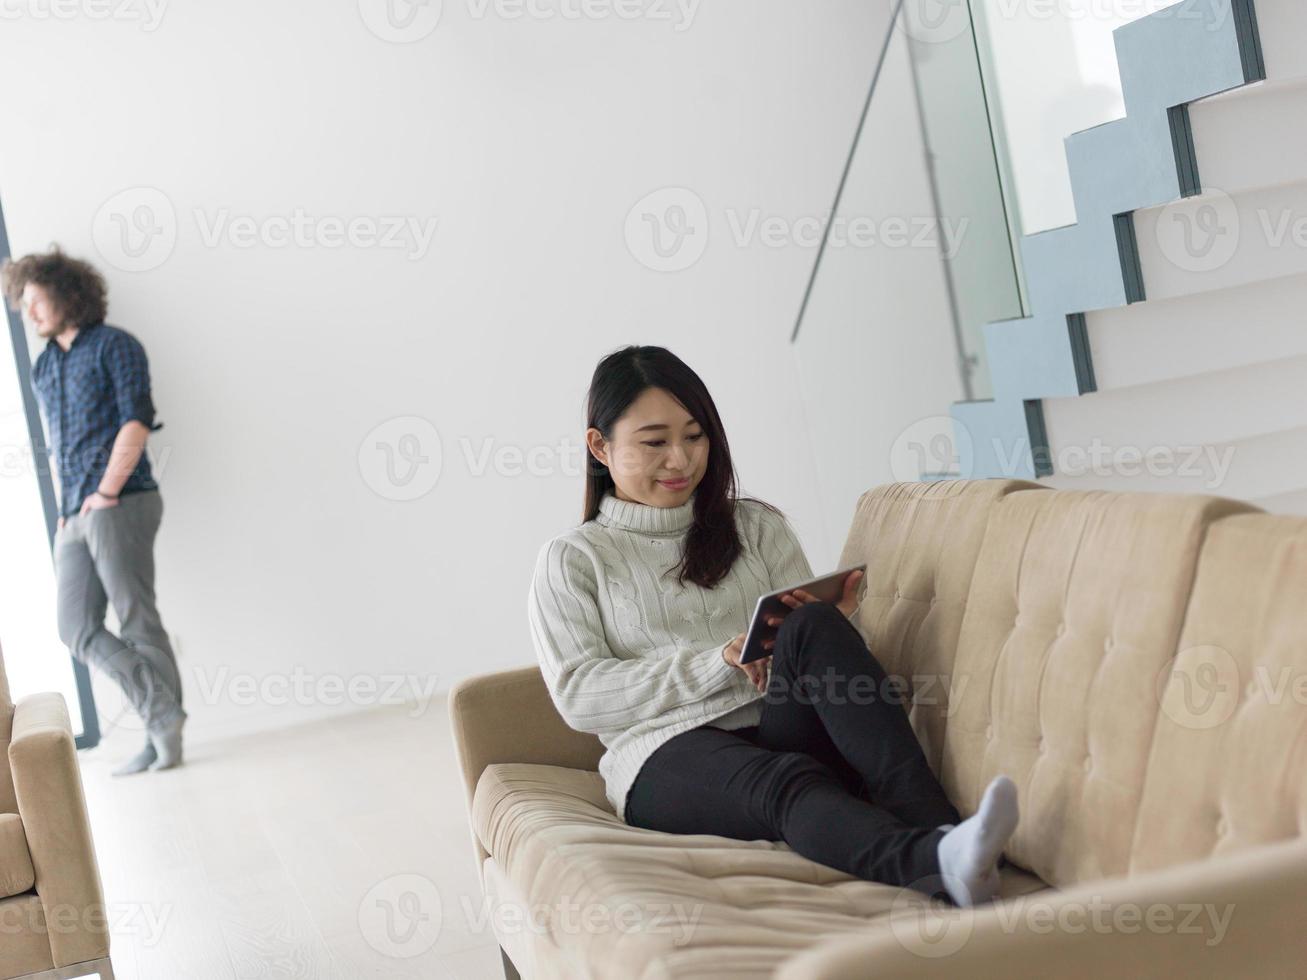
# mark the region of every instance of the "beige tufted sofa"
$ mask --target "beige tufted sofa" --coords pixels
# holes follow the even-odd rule
[[[61,694],[39,693],[12,703],[3,661],[0,655],[0,978],[37,976],[40,980],[95,975],[112,980],[106,912],[69,717]]]
[[[933,768],[964,817],[972,813],[990,777],[1007,772],[1018,784],[1022,814],[996,903],[968,911],[930,901],[920,892],[855,879],[798,856],[781,843],[670,835],[628,827],[609,810],[595,766],[602,746],[561,721],[534,666],[471,679],[451,692],[451,715],[466,784],[476,855],[509,976],[555,978],[779,977],[786,980],[922,977],[1087,978],[1109,976],[1210,978],[1307,976],[1307,552],[1307,519],[1272,516],[1245,504],[1215,497],[1058,491],[1014,480],[883,485],[860,498],[841,563],[868,562],[868,586],[858,625],[886,669],[913,682],[911,720]]]

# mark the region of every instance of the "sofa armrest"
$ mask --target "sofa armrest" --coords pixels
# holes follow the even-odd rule
[[[468,678],[452,687],[449,697],[451,725],[466,791],[466,804],[469,815],[478,779],[488,765],[509,762],[540,764],[595,771],[604,748],[597,736],[572,730],[558,713],[537,665]],[[488,856],[473,832],[479,865]]]
[[[1307,948],[1303,919],[1307,909],[1307,840],[1296,838],[1161,870],[1082,884],[1061,891],[1045,890],[976,909],[936,909],[923,913],[905,909],[888,928],[869,937],[842,937],[787,960],[775,975],[780,980],[852,980],[874,975],[906,980],[940,976],[1003,977],[1007,980],[1089,980],[1109,976],[1148,978],[1276,978],[1301,974]]]
[[[106,957],[109,949],[107,917],[70,721],[64,700],[60,694],[42,693],[21,700],[15,708],[12,736],[8,751],[19,812],[35,871],[35,887],[44,912],[54,965],[60,967]]]

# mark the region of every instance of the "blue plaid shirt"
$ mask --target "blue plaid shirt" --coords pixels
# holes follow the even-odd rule
[[[140,342],[126,331],[104,324],[95,324],[81,329],[66,352],[52,339],[35,362],[32,373],[33,387],[41,404],[60,481],[61,514],[68,516],[78,513],[85,498],[95,492],[105,472],[118,431],[129,421],[138,420],[154,431],[163,426],[155,424],[146,354]],[[158,489],[145,452],[119,493]]]

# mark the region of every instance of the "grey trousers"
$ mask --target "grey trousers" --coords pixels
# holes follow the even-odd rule
[[[54,546],[59,636],[76,658],[113,678],[150,731],[169,729],[184,720],[180,675],[168,635],[164,629],[155,602],[153,544],[162,518],[162,498],[156,489],[123,495],[117,506],[68,517],[56,536]],[[120,637],[105,628],[105,616],[110,602],[120,623]]]

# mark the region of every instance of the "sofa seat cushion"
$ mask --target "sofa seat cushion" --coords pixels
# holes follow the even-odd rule
[[[528,907],[520,912],[535,932],[534,942],[547,944],[562,961],[585,964],[584,975],[596,977],[755,976],[766,974],[784,959],[829,937],[890,927],[887,914],[898,909],[915,918],[932,904],[922,893],[858,879],[802,857],[781,842],[735,840],[711,835],[675,835],[633,827],[619,820],[606,802],[602,779],[596,772],[542,765],[510,763],[487,766],[478,782],[472,804],[475,834]],[[1014,866],[1005,867],[1001,895],[1005,898],[1046,888],[1046,882]]]
[[[0,898],[6,898],[29,891],[34,887],[35,875],[26,837],[20,817],[13,813],[0,814]]]

